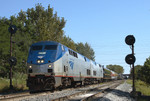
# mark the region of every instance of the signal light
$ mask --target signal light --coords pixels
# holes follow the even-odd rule
[[[10,25],[10,28],[9,26],[8,30],[11,34],[15,34],[17,30],[17,27],[14,25]]]
[[[17,62],[17,59],[14,57],[10,57],[9,60],[9,62],[11,66],[15,66]]]
[[[129,45],[133,45],[135,42],[135,37],[132,35],[128,35],[125,39],[126,44]]]
[[[133,78],[133,82],[132,91],[134,95],[135,93],[135,85],[134,78],[135,80],[134,73],[134,64],[136,59],[134,55],[134,47],[135,39],[133,35],[128,35],[125,39],[126,44],[128,45],[132,45],[131,50],[132,48],[132,54],[128,54],[125,58],[126,63],[131,65],[132,63],[133,73],[132,71],[133,75],[132,73]]]
[[[136,60],[135,56],[132,54],[128,54],[125,58],[126,63],[132,65],[130,64],[134,64]]]

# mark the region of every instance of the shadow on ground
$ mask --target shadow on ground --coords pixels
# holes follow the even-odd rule
[[[117,96],[120,97],[120,101],[124,101],[125,99],[127,100],[128,99],[129,101],[133,101],[135,99],[135,101],[150,101],[150,96],[144,96],[145,95],[137,96],[134,99],[129,92],[126,92],[121,90],[117,90],[117,89],[108,89],[105,91],[105,93],[109,93],[111,91],[112,94]],[[117,101],[115,99],[112,99],[112,98],[100,97],[100,98],[96,98],[95,101]],[[100,99],[98,100],[98,99]],[[124,97],[124,98],[123,98]],[[124,99],[124,100],[123,99]]]
[[[142,96],[136,98],[137,101],[150,101],[150,96],[146,96],[142,95]]]

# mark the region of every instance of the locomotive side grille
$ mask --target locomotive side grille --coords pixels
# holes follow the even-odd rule
[[[52,69],[48,69],[48,73],[52,73],[54,71]]]

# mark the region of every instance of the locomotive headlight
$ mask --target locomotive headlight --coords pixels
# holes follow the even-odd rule
[[[44,60],[41,60],[41,63],[44,63]]]
[[[31,64],[29,67],[30,68],[32,68]]]
[[[40,63],[42,61],[38,60],[37,59],[37,63]]]
[[[47,66],[50,68],[53,66],[51,64]]]

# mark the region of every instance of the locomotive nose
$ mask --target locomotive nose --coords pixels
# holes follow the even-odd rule
[[[48,64],[38,65],[28,64],[28,72],[31,73],[52,73],[53,71],[53,64],[52,63]]]

